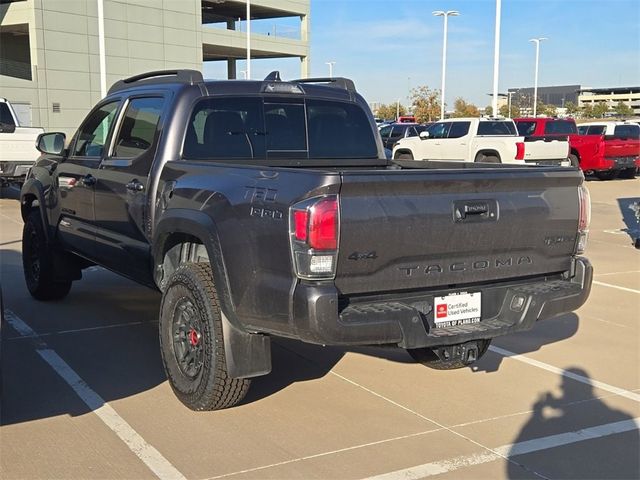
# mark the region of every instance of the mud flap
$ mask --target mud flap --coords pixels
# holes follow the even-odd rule
[[[225,357],[228,375],[233,378],[248,378],[265,375],[271,372],[271,358],[270,337],[259,334],[251,334],[234,327],[222,311],[221,315],[225,353]]]

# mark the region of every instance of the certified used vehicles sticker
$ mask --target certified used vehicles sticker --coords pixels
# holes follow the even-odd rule
[[[481,318],[481,292],[470,293],[464,292],[459,292],[444,296],[434,298],[435,320],[436,327],[447,327],[479,322]]]

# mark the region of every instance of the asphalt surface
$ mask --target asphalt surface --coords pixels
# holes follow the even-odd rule
[[[0,259],[6,321],[2,328],[2,393],[0,439],[0,477],[4,479],[173,478],[203,479],[222,478],[364,478],[378,475],[390,480],[429,477],[507,479],[550,478],[639,478],[640,374],[640,251],[632,247],[632,237],[640,234],[629,204],[640,199],[640,180],[588,181],[592,199],[591,237],[587,253],[595,267],[595,281],[588,303],[577,312],[538,324],[534,330],[494,341],[492,349],[474,367],[450,372],[431,370],[416,363],[402,350],[374,348],[349,349],[312,346],[284,339],[273,342],[273,373],[255,380],[246,400],[240,406],[223,411],[198,413],[188,410],[175,398],[165,378],[160,359],[157,330],[159,294],[99,268],[89,269],[63,302],[41,303],[29,297],[23,280],[20,249],[22,223],[16,199],[0,199]]]

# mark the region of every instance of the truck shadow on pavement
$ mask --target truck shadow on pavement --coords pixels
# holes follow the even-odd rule
[[[629,236],[633,245],[640,236],[640,197],[634,197],[630,198],[619,198],[617,199],[622,217],[622,219],[626,227],[623,229]]]
[[[13,311],[41,336],[36,339],[20,338],[19,334],[6,324],[3,330],[3,358],[4,388],[1,423],[5,425],[68,414],[74,416],[89,413],[89,409],[38,354],[38,341],[46,342],[46,347],[54,351],[106,402],[143,394],[165,383],[166,379],[160,356],[157,326],[160,294],[101,269],[93,268],[85,272],[83,280],[75,283],[67,299],[59,302],[40,303],[30,297],[24,284],[20,252],[13,250],[1,250],[2,282],[5,295],[5,307]],[[325,377],[347,353],[351,352],[399,363],[416,363],[403,349],[388,347],[324,347],[275,337],[272,342],[273,371],[267,376],[255,378],[243,405],[251,404],[286,389],[293,384]],[[541,328],[530,333],[515,351],[522,353],[538,350],[541,346],[568,338],[578,330],[578,317],[572,314],[553,320],[557,328]],[[500,365],[501,357],[490,352],[477,363],[477,371],[494,372]],[[171,393],[164,391],[161,398],[177,402]]]
[[[609,407],[604,400],[596,397],[588,374],[581,368],[572,367],[565,370],[560,383],[561,396],[556,396],[551,392],[543,393],[533,405],[531,415],[513,442],[508,454],[507,475],[508,479],[553,478],[576,479],[623,479],[640,478],[640,438],[634,417],[621,410]],[[578,376],[582,381],[575,381]]]

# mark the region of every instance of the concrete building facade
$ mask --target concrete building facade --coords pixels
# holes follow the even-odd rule
[[[242,0],[0,0],[0,96],[7,98],[16,106],[23,123],[72,134],[89,111],[104,95],[106,90],[119,79],[147,71],[184,68],[202,70],[204,61],[227,61],[229,78],[236,78],[235,60],[246,58],[246,31],[240,31],[237,26],[246,25],[246,2]],[[296,35],[251,33],[252,58],[300,57],[301,61],[301,77],[308,76],[309,54],[309,22],[310,0],[251,0],[251,21],[287,17],[297,19],[299,27]]]
[[[578,101],[580,108],[589,105],[592,107],[604,102],[612,111],[621,101],[632,109],[635,115],[640,115],[640,87],[613,87],[611,88],[584,88],[579,91]]]

